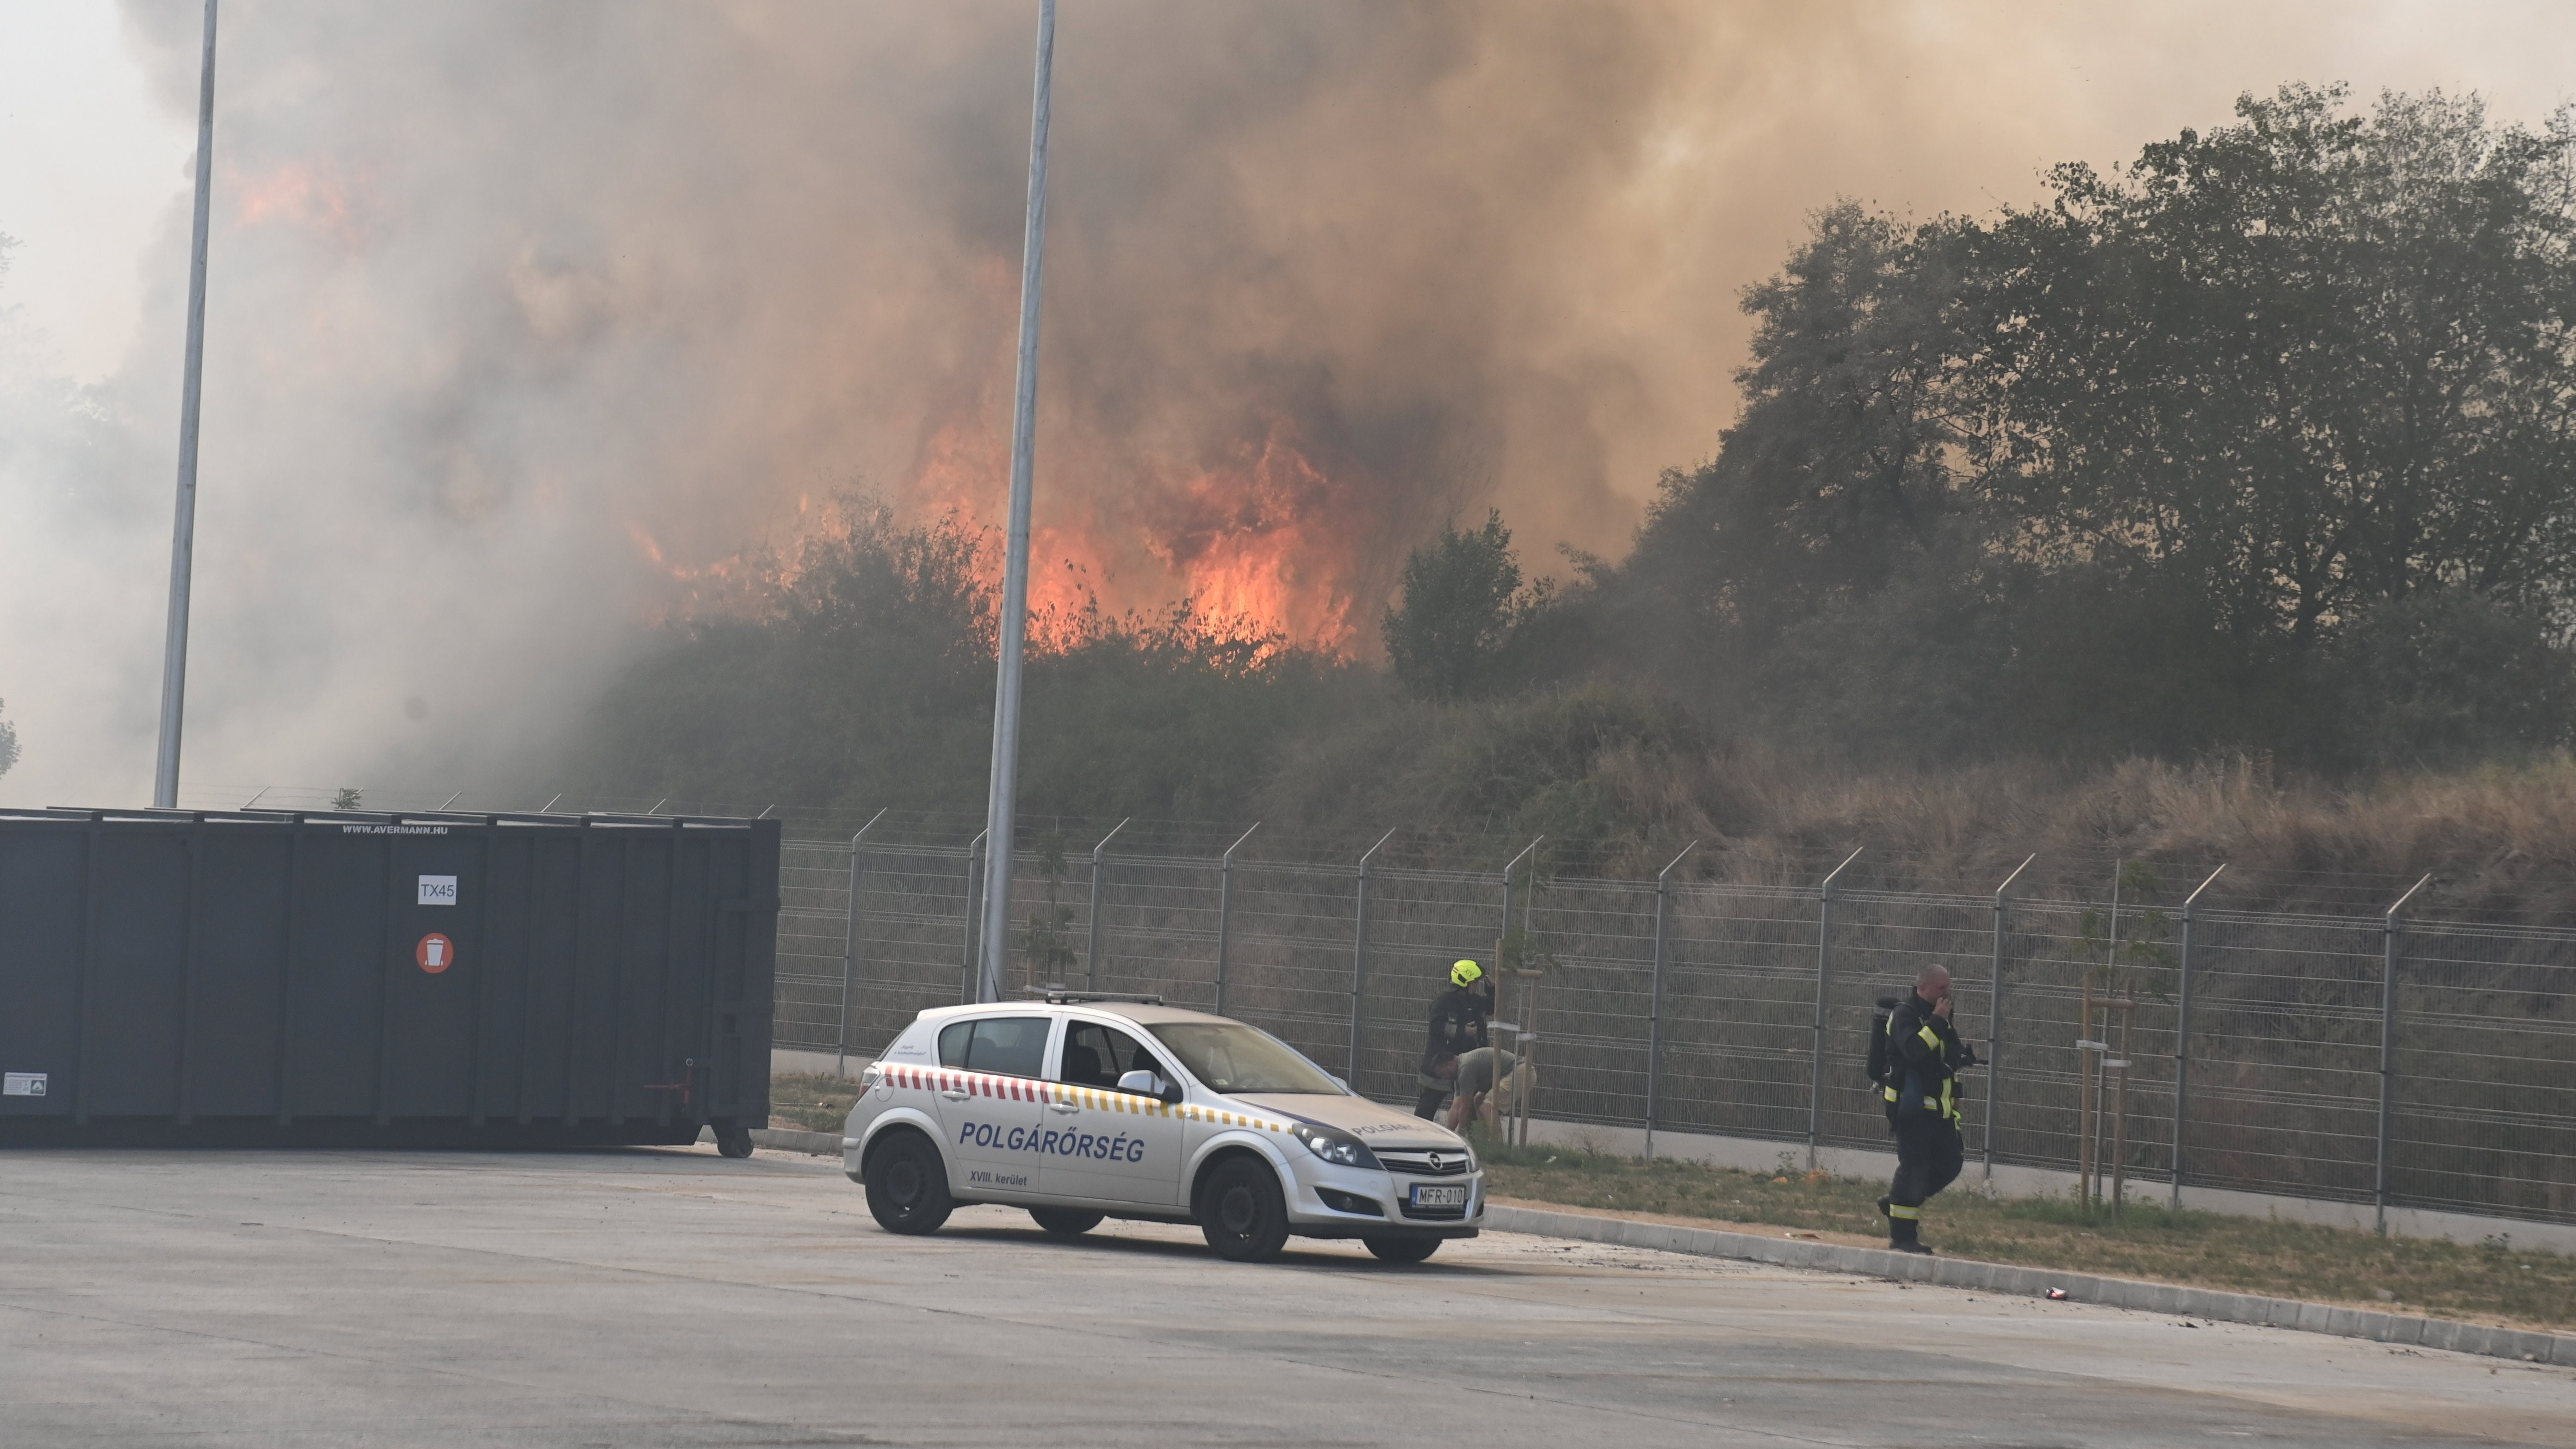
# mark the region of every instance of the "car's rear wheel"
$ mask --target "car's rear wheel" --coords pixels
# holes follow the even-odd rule
[[[868,1207],[879,1224],[890,1232],[915,1235],[935,1232],[947,1219],[955,1206],[947,1185],[944,1165],[935,1146],[917,1132],[902,1130],[877,1146],[868,1158],[864,1174]]]
[[[1424,1236],[1386,1234],[1363,1236],[1364,1245],[1376,1258],[1389,1263],[1410,1264],[1423,1262],[1436,1252],[1441,1243],[1441,1239]]]
[[[1290,1232],[1281,1185],[1269,1165],[1250,1156],[1236,1156],[1220,1163],[1210,1172],[1202,1188],[1196,1214],[1207,1243],[1220,1256],[1233,1261],[1265,1262],[1281,1254]]]
[[[1052,1235],[1069,1237],[1085,1233],[1103,1221],[1105,1215],[1099,1212],[1057,1208],[1031,1208],[1030,1214],[1040,1228]]]
[[[736,1125],[717,1125],[712,1129],[714,1140],[721,1155],[728,1158],[741,1159],[750,1157],[755,1149],[749,1128]]]

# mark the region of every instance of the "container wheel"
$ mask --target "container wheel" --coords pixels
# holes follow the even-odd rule
[[[1262,1262],[1278,1257],[1290,1233],[1284,1198],[1278,1179],[1267,1163],[1247,1155],[1229,1158],[1214,1167],[1200,1193],[1197,1216],[1207,1243],[1219,1256],[1233,1261]]]
[[[749,1129],[741,1126],[718,1125],[712,1129],[715,1141],[721,1155],[728,1158],[742,1159],[752,1156],[754,1146]]]
[[[1363,1236],[1364,1245],[1376,1258],[1389,1263],[1410,1264],[1423,1262],[1436,1252],[1442,1240],[1424,1236],[1385,1234]]]

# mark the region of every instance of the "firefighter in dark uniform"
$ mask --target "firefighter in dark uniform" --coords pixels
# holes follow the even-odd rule
[[[1888,1119],[1896,1137],[1899,1163],[1888,1194],[1878,1202],[1889,1221],[1891,1249],[1911,1253],[1930,1253],[1918,1240],[1922,1205],[1958,1178],[1963,1166],[1959,1073],[1977,1060],[1952,1025],[1951,976],[1946,968],[1935,963],[1922,969],[1914,992],[1900,1002],[1887,1019],[1889,1078],[1883,1088]]]
[[[1493,1001],[1489,991],[1478,989],[1485,975],[1474,960],[1459,960],[1452,965],[1450,985],[1436,996],[1430,1007],[1428,1040],[1420,1064],[1420,1093],[1415,1116],[1430,1121],[1455,1089],[1460,1057],[1487,1044],[1487,1026]]]

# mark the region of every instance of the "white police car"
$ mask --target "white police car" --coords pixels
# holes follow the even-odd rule
[[[1049,1234],[1078,1235],[1108,1218],[1197,1223],[1220,1256],[1247,1262],[1275,1258],[1290,1236],[1358,1238],[1380,1259],[1408,1263],[1428,1258],[1443,1239],[1475,1236],[1484,1213],[1481,1175],[1469,1146],[1448,1130],[1361,1097],[1274,1036],[1229,1018],[1164,1006],[1157,999],[1058,993],[1039,1001],[928,1009],[867,1069],[844,1131],[845,1168],[886,1230],[914,1235],[938,1230],[958,1203],[1023,1205]]]

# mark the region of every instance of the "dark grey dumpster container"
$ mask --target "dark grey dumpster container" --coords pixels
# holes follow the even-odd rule
[[[151,1142],[529,1146],[692,1142],[707,1125],[737,1143],[742,1129],[766,1125],[780,833],[777,821],[571,816],[206,814],[51,810],[0,815],[0,1144]]]

